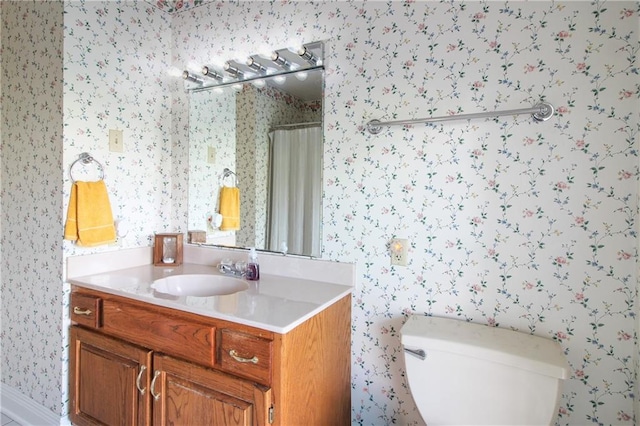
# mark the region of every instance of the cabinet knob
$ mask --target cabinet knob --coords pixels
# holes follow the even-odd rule
[[[83,309],[77,306],[75,306],[73,310],[74,314],[79,315],[83,315],[90,316],[92,313],[93,312],[89,309]]]
[[[236,351],[232,349],[232,350],[229,351],[229,355],[235,360],[242,363],[251,363],[256,364],[260,361],[259,360],[256,355],[251,358],[246,358],[240,357]]]

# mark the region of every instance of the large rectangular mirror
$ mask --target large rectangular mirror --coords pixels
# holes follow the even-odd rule
[[[195,91],[189,93],[189,163],[188,230],[207,230],[207,244],[241,247],[255,247],[262,250],[321,257],[323,127],[322,122],[323,68],[317,68],[287,73]],[[222,186],[238,187],[240,196],[240,229],[222,230],[217,228],[215,220],[219,207]]]

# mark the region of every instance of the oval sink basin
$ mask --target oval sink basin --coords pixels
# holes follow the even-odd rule
[[[218,275],[198,274],[186,274],[184,275],[176,275],[170,276],[156,280],[151,284],[151,288],[161,293],[177,296],[190,296],[203,297],[227,295],[248,289],[248,284],[243,280],[231,277]]]

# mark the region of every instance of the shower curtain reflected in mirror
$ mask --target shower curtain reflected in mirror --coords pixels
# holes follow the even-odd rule
[[[284,242],[290,252],[319,257],[321,253],[321,217],[322,185],[321,180],[323,147],[321,126],[298,128],[281,128],[269,132],[271,164],[270,188],[271,194],[271,203],[268,222],[268,250],[281,251]]]

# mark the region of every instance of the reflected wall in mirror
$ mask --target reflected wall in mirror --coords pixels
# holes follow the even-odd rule
[[[270,76],[258,81],[238,83],[190,93],[189,132],[189,159],[188,230],[207,230],[207,243],[241,247],[255,247],[259,249],[320,257],[321,253],[322,195],[322,166],[323,144],[322,117],[323,69],[317,68],[300,75],[289,73],[284,76]],[[240,228],[234,231],[223,231],[216,228],[215,218],[219,208],[221,186],[238,186],[240,194]],[[225,177],[225,168],[235,173]]]

